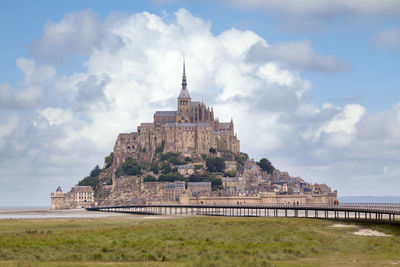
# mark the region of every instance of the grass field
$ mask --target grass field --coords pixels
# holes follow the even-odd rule
[[[127,216],[121,217],[90,219],[12,220],[0,220],[0,266],[164,266],[327,266],[376,266],[400,264],[400,226],[357,224],[363,228],[371,228],[392,235],[391,237],[371,237],[354,235],[355,228],[333,228],[334,221],[306,219],[280,218],[241,218],[219,217],[200,217],[156,219],[145,220]]]

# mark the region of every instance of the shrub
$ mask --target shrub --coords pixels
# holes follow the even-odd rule
[[[217,153],[216,152],[216,149],[212,147],[210,147],[209,152],[213,154]]]
[[[142,167],[137,161],[130,157],[118,168],[118,169],[116,173],[116,177],[119,177],[125,175],[139,175],[143,173],[141,171]]]
[[[195,169],[198,170],[204,167],[202,166],[204,165],[198,164],[194,165]]]
[[[111,151],[110,155],[105,157],[105,169],[106,169],[112,166],[114,157],[114,153],[112,152]]]
[[[157,161],[153,161],[152,163],[151,161],[150,168],[149,170],[153,172],[154,174],[158,174],[159,170],[159,166]]]
[[[155,182],[156,180],[156,178],[155,177],[151,175],[147,175],[143,180],[143,182]]]
[[[207,158],[206,162],[206,166],[208,170],[208,171],[213,172],[223,172],[226,166],[224,161],[222,158],[218,157],[214,158]]]
[[[170,173],[164,175],[160,175],[158,181],[163,182],[173,182],[177,180],[179,180],[183,181],[184,179],[184,178],[180,173],[176,172]]]

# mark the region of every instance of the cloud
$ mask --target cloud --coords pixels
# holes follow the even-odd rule
[[[269,46],[264,43],[258,43],[252,46],[247,55],[248,60],[253,61],[275,61],[292,68],[306,71],[329,72],[335,72],[344,71],[349,69],[349,65],[345,62],[332,55],[325,56],[315,51],[310,42],[306,40],[307,41],[301,41],[295,42],[293,41],[285,43],[279,43]]]
[[[44,95],[44,91],[45,91],[43,87],[38,85],[30,85],[16,91],[12,92],[9,84],[0,84],[0,109],[25,109],[35,107],[43,101]]]
[[[55,68],[49,65],[43,65],[39,66],[32,60],[28,60],[24,58],[18,58],[17,61],[17,65],[24,73],[24,77],[25,83],[29,84],[36,83],[44,83],[48,82],[52,80],[56,74]]]
[[[97,16],[92,10],[87,9],[80,11],[66,14],[60,22],[48,22],[44,27],[43,34],[41,38],[33,43],[30,47],[31,54],[37,57],[44,58],[57,63],[67,59],[69,55],[81,55],[89,53],[96,47],[98,46],[102,35],[102,24],[98,21]]]
[[[328,58],[314,51],[309,43],[291,43],[268,46],[268,41],[253,32],[230,29],[215,35],[211,30],[211,24],[181,8],[169,19],[145,12],[121,16],[114,14],[102,23],[101,45],[87,51],[86,70],[67,75],[53,72],[31,60],[19,60],[19,67],[25,71],[24,87],[39,86],[43,83],[52,90],[44,90],[45,96],[53,99],[47,105],[36,107],[34,112],[21,113],[16,124],[7,113],[0,117],[5,121],[0,139],[0,177],[6,177],[8,186],[17,188],[23,192],[25,182],[31,185],[30,190],[40,191],[42,187],[54,190],[59,184],[66,190],[87,174],[92,167],[103,162],[104,158],[112,149],[118,133],[135,131],[140,122],[151,122],[156,110],[176,110],[176,98],[180,89],[182,70],[182,57],[185,56],[188,85],[192,98],[214,106],[215,115],[222,121],[229,121],[233,118],[243,151],[256,158],[267,157],[279,168],[308,180],[328,183],[341,194],[394,194],[398,184],[400,149],[400,103],[378,114],[369,114],[363,106],[347,103],[343,106],[337,106],[327,103],[321,106],[311,102],[312,84],[301,76],[301,71],[318,65],[326,71],[340,71]],[[11,91],[9,85],[1,85],[0,92],[2,106],[25,98]],[[260,43],[265,50],[271,49],[279,55],[269,52],[268,57],[261,60],[249,56]],[[284,55],[284,49],[292,48],[307,54],[299,59]],[[1,190],[1,203],[12,203],[19,198]],[[76,29],[63,41],[67,43],[81,35],[80,31]],[[41,204],[48,204],[48,194],[38,197]],[[389,182],[396,186],[387,187]],[[61,41],[57,45],[65,47]],[[25,99],[35,99],[31,96]]]
[[[359,15],[400,15],[400,3],[396,0],[373,1],[355,0],[298,0],[294,1],[290,0],[249,0],[245,1],[235,0],[226,0],[230,3],[240,8],[261,9],[268,11],[275,11],[277,10],[293,14],[307,15],[330,16],[334,15],[335,16],[342,14]]]
[[[18,127],[18,117],[14,116],[13,116],[9,118],[9,120],[4,124],[0,124],[0,150],[5,144],[5,140],[4,140],[8,135],[12,134],[14,130]]]
[[[395,28],[393,29],[385,30],[379,33],[374,37],[373,42],[374,46],[378,48],[388,48],[395,51],[399,51],[400,49],[400,30],[399,28]]]

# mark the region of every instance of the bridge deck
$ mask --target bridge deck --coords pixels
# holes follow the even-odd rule
[[[391,223],[400,223],[400,204],[395,203],[391,204],[373,204],[348,203],[337,205],[283,205],[279,204],[259,205],[194,205],[161,204],[151,205],[140,204],[132,205],[110,206],[97,206],[86,209],[90,211],[116,212],[138,214],[169,215],[199,215],[222,216],[251,216],[274,217],[294,217],[315,218],[338,219],[342,219]]]

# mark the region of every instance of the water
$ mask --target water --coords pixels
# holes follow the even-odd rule
[[[60,210],[50,210],[49,207],[0,207],[0,219],[35,219],[58,218],[96,218],[100,217],[121,216],[128,216],[128,214],[114,213],[110,213],[91,211],[87,211],[84,209]]]

